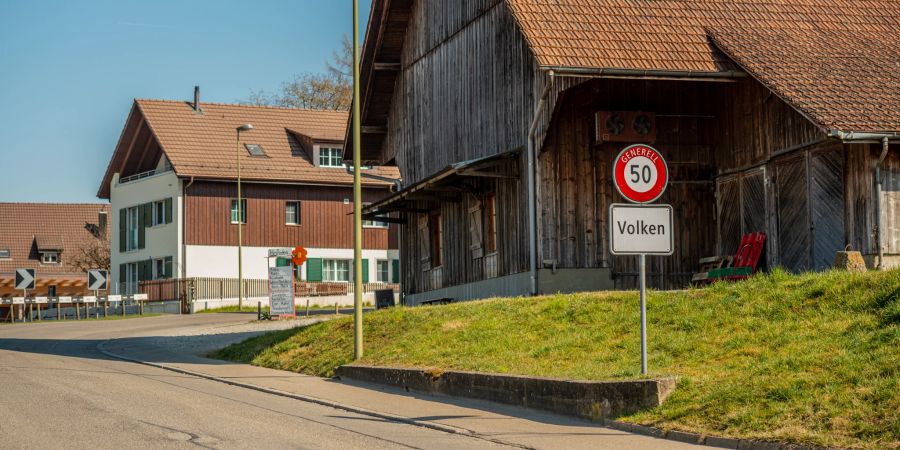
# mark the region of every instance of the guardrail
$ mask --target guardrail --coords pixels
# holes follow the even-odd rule
[[[146,310],[156,313],[180,313],[181,309],[176,302],[149,302],[147,296],[142,293],[132,295],[83,296],[71,297],[67,296],[53,297],[0,297],[0,309],[5,309],[5,314],[0,315],[0,322],[29,322],[47,320],[85,319],[115,316],[125,317],[129,314],[136,315],[144,315]]]
[[[170,172],[173,170],[167,169],[165,170],[153,170],[140,173],[121,178],[119,179],[118,183],[123,184],[130,183],[141,179],[148,178],[160,174]]]

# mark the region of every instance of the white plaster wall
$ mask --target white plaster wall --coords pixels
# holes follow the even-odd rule
[[[119,265],[144,260],[171,256],[173,260],[173,274],[180,274],[182,257],[182,228],[181,213],[182,209],[181,180],[172,172],[167,172],[125,184],[118,184],[119,174],[114,175],[111,182],[110,199],[111,276],[115,287],[122,280],[123,274],[119,274]],[[146,229],[145,249],[120,253],[119,234],[119,210],[167,198],[173,198],[172,223]]]
[[[237,246],[207,246],[187,245],[186,249],[187,265],[187,277],[237,278],[238,274],[237,263]],[[244,279],[266,279],[268,275],[268,267],[275,264],[275,259],[269,260],[268,255],[269,247],[243,247],[242,255],[243,275]],[[369,281],[374,283],[377,278],[377,267],[376,260],[384,260],[399,259],[399,250],[377,250],[363,249],[362,258],[369,260]],[[340,249],[308,248],[308,258],[337,259],[353,259],[353,249]],[[306,264],[302,269],[302,276],[306,278]]]

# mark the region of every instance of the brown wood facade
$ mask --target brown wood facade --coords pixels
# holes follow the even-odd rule
[[[353,247],[352,189],[348,186],[277,185],[242,183],[242,197],[247,200],[247,223],[243,226],[242,244],[246,246],[329,248],[341,249]],[[237,225],[231,223],[231,201],[237,197],[237,183],[197,180],[187,188],[185,194],[185,245],[235,246],[237,242]],[[397,249],[396,224],[389,228],[363,228],[363,249]],[[300,201],[300,225],[287,225],[285,218],[285,206],[288,201]],[[363,189],[363,202],[373,202],[389,194],[387,189]]]

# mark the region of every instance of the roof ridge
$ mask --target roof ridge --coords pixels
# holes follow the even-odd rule
[[[208,105],[225,106],[245,108],[282,110],[289,111],[297,111],[317,113],[339,113],[349,115],[349,111],[341,110],[324,109],[300,108],[282,106],[264,105],[259,105],[235,103],[216,102],[206,101],[201,101],[201,105]],[[143,102],[141,101],[172,103],[182,103],[190,105],[192,101],[188,100],[162,99],[146,98],[134,98],[134,102]]]

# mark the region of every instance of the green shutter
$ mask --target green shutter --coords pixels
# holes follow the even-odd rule
[[[126,209],[119,209],[119,252],[126,252]]]
[[[148,213],[152,213],[152,204],[150,203],[139,205],[138,212],[138,249],[145,249],[146,245],[146,229],[152,222],[152,218],[148,220]]]
[[[307,281],[314,282],[321,282],[323,279],[323,260],[320,258],[309,258],[306,263],[307,269]]]
[[[288,258],[282,258],[280,257],[276,259],[276,267],[286,267],[291,266],[291,260]]]
[[[127,273],[126,264],[120,264],[119,269],[118,281],[119,285],[119,289],[125,290],[124,289],[124,285],[123,285],[127,280],[126,275],[127,277]]]
[[[165,199],[165,212],[166,216],[165,219],[165,223],[168,224],[172,223],[173,219],[173,198],[169,198]]]
[[[167,279],[173,278],[173,259],[170,255],[164,259],[164,272],[163,277]]]
[[[368,259],[362,259],[362,283],[369,283],[369,268]]]
[[[392,272],[391,276],[392,276],[391,282],[395,283],[399,283],[400,279],[400,260],[396,259],[391,260]]]

